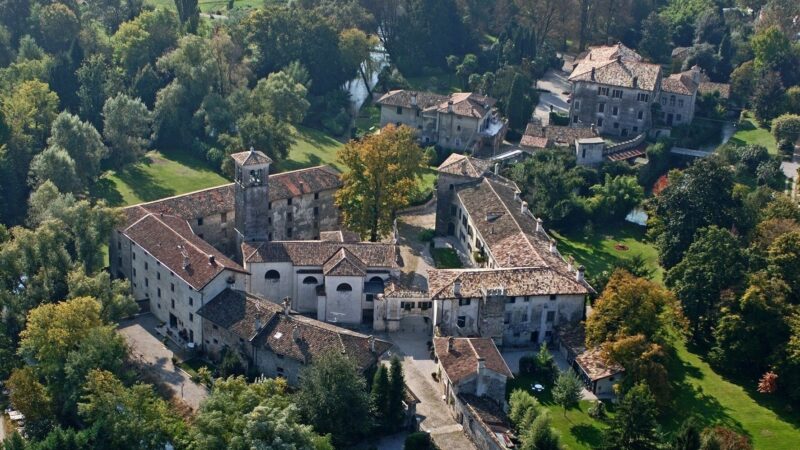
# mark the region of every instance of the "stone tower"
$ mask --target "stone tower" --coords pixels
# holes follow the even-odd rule
[[[269,167],[272,160],[263,153],[252,149],[249,151],[232,154],[231,156],[235,163],[235,227],[237,234],[237,243],[240,247],[242,242],[263,241],[268,240],[269,226],[268,221],[270,212],[269,203],[269,185],[268,181]]]

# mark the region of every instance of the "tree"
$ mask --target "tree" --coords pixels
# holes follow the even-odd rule
[[[388,410],[389,379],[388,375],[388,371],[385,365],[379,364],[373,379],[371,390],[371,402],[373,413],[375,414],[377,423],[380,427],[385,429],[389,423],[387,416]]]
[[[39,81],[32,80],[24,82],[4,97],[2,104],[2,111],[5,122],[11,130],[13,136],[20,138],[27,137],[32,140],[31,146],[35,148],[43,144],[57,113],[56,111],[59,100],[57,95],[50,91],[48,84]]]
[[[680,263],[668,270],[664,282],[674,293],[681,303],[687,318],[691,323],[694,339],[707,339],[715,322],[718,301],[723,290],[734,287],[741,282],[744,272],[744,257],[737,239],[728,231],[715,226],[699,229],[694,241],[689,247]]]
[[[670,35],[669,26],[657,12],[653,11],[642,24],[642,37],[637,48],[643,55],[656,62],[664,63],[668,62],[671,54]]]
[[[287,125],[266,114],[256,115],[249,113],[237,121],[238,135],[228,142],[226,150],[229,154],[238,152],[252,147],[265,153],[274,160],[280,160],[286,158],[290,146],[293,142],[290,131]]]
[[[575,166],[574,156],[562,154],[558,152],[536,152],[532,157],[514,166],[512,170],[512,178],[523,190],[524,197],[534,215],[558,223],[562,223],[573,214],[579,204],[575,192],[582,183],[582,178]]]
[[[521,130],[525,127],[529,119],[530,114],[526,107],[526,98],[527,94],[524,79],[520,74],[516,74],[513,79],[508,97],[506,101],[506,115],[509,119],[509,125],[512,129]]]
[[[125,165],[136,161],[143,156],[150,144],[150,139],[152,118],[150,112],[141,100],[132,98],[124,94],[118,94],[117,96],[107,99],[103,108],[103,118],[104,122],[103,135],[110,148],[110,158],[114,167],[121,168]]]
[[[792,231],[779,237],[769,246],[767,260],[769,272],[773,275],[781,278],[790,288],[789,299],[792,304],[800,305],[800,231]]]
[[[243,376],[218,379],[210,396],[204,401],[194,419],[193,424],[189,431],[187,447],[192,450],[248,450],[252,448],[298,448],[318,450],[333,450],[328,438],[317,435],[310,426],[300,423],[297,408],[293,403],[285,380],[259,378],[253,383],[248,383]]]
[[[186,30],[190,33],[195,33],[199,22],[199,15],[200,11],[198,3],[198,0],[174,0],[175,5],[178,12],[178,16],[181,24],[185,26]]]
[[[593,195],[588,200],[589,207],[595,216],[601,221],[612,220],[622,220],[631,210],[641,202],[644,197],[644,190],[638,183],[635,177],[629,176],[612,176],[607,173],[603,184],[594,185],[590,189]]]
[[[342,58],[342,64],[345,72],[353,74],[359,73],[370,97],[372,94],[370,88],[369,78],[377,69],[370,56],[370,52],[377,44],[377,38],[369,36],[361,30],[351,28],[341,32],[339,38],[339,48]]]
[[[779,73],[774,71],[770,71],[765,73],[756,80],[752,96],[750,101],[753,112],[757,120],[762,124],[767,124],[776,117],[785,112],[784,97],[784,93],[785,89]]]
[[[108,152],[99,133],[90,123],[80,121],[79,117],[62,111],[54,120],[51,129],[51,133],[47,142],[49,147],[59,148],[66,151],[75,163],[75,171],[84,187],[96,180],[100,174],[100,161],[106,157]]]
[[[515,389],[511,394],[509,400],[509,411],[508,416],[520,435],[532,425],[533,421],[540,413],[540,405],[537,399],[525,390],[519,389]]]
[[[429,433],[425,432],[415,432],[407,435],[404,444],[404,450],[434,450],[437,448],[431,437]]]
[[[23,414],[28,422],[37,423],[49,421],[52,417],[53,404],[52,399],[44,385],[41,383],[31,367],[27,366],[25,367],[13,370],[6,384],[8,388],[11,405]]]
[[[713,426],[705,429],[702,434],[702,443],[701,450],[752,450],[753,448],[747,437],[729,428],[722,426]]]
[[[174,442],[183,434],[185,426],[177,414],[170,407],[168,403],[157,396],[150,385],[136,384],[131,387],[126,387],[110,372],[102,370],[92,370],[86,378],[85,393],[79,406],[80,417],[98,430],[96,446],[100,448],[135,448],[152,450],[163,449],[166,443]]]
[[[132,20],[122,24],[111,39],[114,60],[124,71],[129,78],[133,78],[139,70],[148,64],[154,64],[157,58],[163,54],[165,50],[175,46],[177,39],[178,22],[175,13],[166,8],[161,8],[144,12]]]
[[[267,79],[261,79],[252,91],[253,101],[253,113],[270,115],[279,121],[284,121],[294,124],[302,123],[310,104],[306,99],[307,93],[305,86],[297,82],[287,73],[283,71],[270,74]]]
[[[617,413],[611,421],[611,425],[605,433],[603,447],[608,449],[631,450],[647,450],[660,448],[658,423],[656,421],[656,405],[653,397],[646,385],[640,384],[630,389],[621,401],[617,409]]]
[[[683,259],[683,254],[692,242],[697,230],[713,225],[723,228],[729,228],[734,222],[739,204],[733,195],[733,175],[730,170],[714,157],[697,161],[682,173],[670,172],[669,183],[653,201],[653,209],[656,217],[653,224],[661,264],[668,270]]]
[[[644,335],[637,335],[621,337],[616,340],[603,345],[601,354],[606,363],[620,365],[625,371],[625,375],[619,386],[621,392],[626,392],[637,384],[642,383],[646,384],[660,406],[667,406],[671,399],[670,394],[672,392],[667,371],[668,358],[664,346],[657,343],[650,342]]]
[[[110,274],[106,271],[101,271],[92,276],[87,275],[83,268],[77,268],[70,272],[67,279],[69,294],[69,298],[91,297],[99,301],[101,305],[101,315],[104,321],[114,323],[131,316],[138,311],[138,306],[131,295],[129,282],[127,280],[117,279],[112,280]]]
[[[574,372],[570,369],[560,373],[555,382],[552,392],[554,402],[563,407],[565,417],[567,409],[577,406],[582,396],[583,385]]]
[[[784,114],[772,120],[772,133],[777,143],[785,140],[794,143],[800,140],[800,115],[796,114]]]
[[[757,390],[759,393],[772,394],[777,391],[777,384],[778,376],[774,371],[770,371],[763,374],[759,380]]]
[[[677,314],[675,300],[671,293],[655,282],[636,277],[623,270],[617,270],[612,275],[602,294],[594,304],[594,312],[586,319],[586,342],[590,348],[626,336],[641,334],[651,341],[663,341],[669,331],[670,315]]]
[[[59,191],[67,193],[77,193],[82,191],[84,186],[81,179],[77,174],[75,162],[66,150],[58,146],[50,146],[34,157],[31,163],[29,177],[29,184],[35,188],[40,186],[47,182],[53,184]]]
[[[521,450],[561,450],[560,438],[551,425],[549,414],[545,411],[534,419],[529,429],[525,431],[521,438]]]
[[[77,37],[80,30],[80,23],[75,13],[66,5],[62,3],[52,3],[37,9],[39,38],[37,40],[46,49],[50,52],[55,53],[66,51],[72,43]]]
[[[303,418],[314,427],[317,432],[331,435],[334,445],[339,446],[357,441],[372,427],[369,412],[369,396],[364,378],[359,374],[355,364],[351,359],[339,352],[331,351],[315,359],[301,374],[299,391],[296,398],[297,405]]]
[[[102,126],[102,110],[109,93],[117,89],[118,73],[112,69],[110,58],[104,54],[93,54],[86,58],[76,72],[79,84],[78,94],[80,115],[97,127]]]
[[[398,430],[404,422],[404,415],[403,402],[405,398],[405,382],[401,360],[395,356],[392,358],[390,368],[390,382],[388,391],[387,406],[387,412],[386,416],[389,421],[390,429],[394,431]]]
[[[685,420],[676,434],[673,438],[670,448],[672,450],[700,450],[701,446],[701,430],[694,418],[691,417]]]
[[[419,189],[418,182],[426,166],[426,160],[422,148],[417,144],[414,130],[406,126],[396,127],[389,125],[380,134],[367,136],[360,141],[352,141],[344,146],[338,153],[338,160],[350,170],[342,175],[343,186],[336,194],[336,203],[343,215],[344,224],[349,228],[374,242],[386,234],[392,229],[395,213],[408,205]]]

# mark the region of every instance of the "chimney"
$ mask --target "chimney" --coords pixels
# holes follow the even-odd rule
[[[260,331],[262,327],[262,324],[259,316],[255,318],[255,324],[254,322],[256,332]]]
[[[481,396],[485,395],[486,391],[486,382],[484,374],[485,370],[485,361],[483,357],[479,356],[478,355],[477,360],[476,395]]]
[[[581,265],[581,266],[578,267],[576,274],[576,281],[581,282],[583,282],[585,277],[585,267]]]
[[[451,100],[448,101],[447,111],[448,113],[452,113],[453,111],[453,106],[454,102]]]
[[[301,341],[301,337],[300,330],[298,325],[294,325],[292,332],[292,338],[294,342],[299,342]]]
[[[370,350],[373,354],[375,351],[375,338],[373,335],[369,335],[371,336],[368,336],[368,341],[370,348]]]
[[[255,151],[253,146],[251,146],[249,150],[251,153],[255,153],[253,152]]]
[[[183,261],[182,266],[184,270],[188,269],[190,266],[190,262],[189,258],[187,254],[184,254],[183,257]]]
[[[617,62],[620,62],[621,64],[622,60],[622,56],[621,54],[617,56]]]
[[[549,249],[551,253],[556,254],[557,254],[557,248],[556,241],[551,239]]]
[[[454,351],[454,339],[451,335],[449,338],[448,336],[447,349],[448,353],[450,353]]]
[[[417,106],[417,94],[418,93],[414,92],[412,94],[411,92],[410,102],[412,106]]]
[[[214,266],[216,265],[215,256],[210,254],[208,256],[209,265]]]
[[[543,221],[541,218],[537,218],[536,221],[536,232],[543,232],[544,230],[543,225]]]
[[[285,297],[283,300],[283,307],[285,316],[287,316],[288,318],[290,311],[290,299],[289,297]]]
[[[461,285],[462,285],[461,281],[457,279],[457,280],[454,281],[453,286],[453,291],[455,296],[460,296],[461,294]]]
[[[499,175],[499,171],[500,165],[499,163],[495,163],[494,168],[494,173],[495,175]]]
[[[633,87],[636,88],[638,87],[638,76],[634,76],[632,80]]]
[[[519,191],[515,191],[514,195],[514,199],[515,201],[519,201],[520,200],[520,196],[521,192]]]
[[[596,124],[592,123],[591,126],[591,130],[593,134],[597,134]]]
[[[477,370],[479,374],[485,369],[485,360],[483,357],[479,356],[477,359]]]
[[[521,214],[525,214],[527,212],[528,208],[528,203],[525,201],[524,200],[521,204],[521,206],[520,210]]]
[[[591,80],[593,80],[595,79],[595,67],[592,67],[591,70],[591,76],[590,74]]]

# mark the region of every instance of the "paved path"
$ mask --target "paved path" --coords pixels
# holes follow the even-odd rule
[[[402,269],[404,278],[418,288],[427,291],[427,271],[433,267],[433,262],[428,243],[421,242],[418,238],[419,233],[427,229],[432,231],[435,227],[435,201],[421,211],[410,214],[403,215],[398,218],[399,243],[404,265]]]
[[[539,101],[534,111],[534,115],[541,119],[543,125],[549,124],[549,120],[550,106],[552,105],[555,111],[563,113],[569,111],[569,105],[567,101],[569,95],[562,92],[569,92],[571,89],[567,80],[568,76],[566,72],[550,69],[545,74],[536,84],[537,89],[544,90],[548,92],[539,92]]]
[[[439,448],[450,450],[477,450],[474,445],[463,432],[463,427],[454,420],[442,398],[442,387],[432,379],[431,374],[437,370],[427,348],[427,341],[431,339],[427,334],[393,333],[388,336],[394,344],[393,350],[402,358],[405,376],[407,384],[420,401],[416,410],[421,420],[419,429],[429,432]]]
[[[790,180],[787,184],[787,187],[790,191],[790,195],[795,199],[797,195],[797,189],[796,185],[798,182],[798,168],[800,168],[800,155],[795,154],[793,158],[793,162],[783,161],[781,165],[784,175]]]
[[[187,373],[174,366],[172,362],[173,351],[167,348],[156,336],[154,330],[158,320],[150,314],[144,314],[131,321],[125,321],[120,324],[119,331],[126,339],[133,357],[147,364],[154,373],[175,392],[176,396],[183,399],[186,404],[196,411],[201,403],[208,395],[208,389],[192,381]]]
[[[3,412],[1,413],[0,414],[0,443],[1,443],[6,439],[5,422],[5,413]]]

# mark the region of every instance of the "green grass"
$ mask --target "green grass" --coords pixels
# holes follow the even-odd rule
[[[645,228],[637,225],[625,222],[626,223],[607,226],[596,226],[591,234],[586,234],[580,230],[573,230],[563,233],[559,233],[551,230],[551,234],[558,242],[559,251],[564,255],[574,257],[576,261],[586,267],[588,277],[611,268],[617,260],[638,255],[644,258],[648,265],[654,272],[654,280],[661,282],[664,273],[658,263],[658,255],[657,250],[652,244],[645,242]],[[616,244],[622,244],[627,250],[618,249]]]
[[[379,130],[380,124],[380,108],[376,105],[364,105],[359,112],[359,113],[355,120],[355,124],[356,128],[364,133],[368,133]]]
[[[151,150],[140,162],[129,166],[120,172],[109,171],[100,179],[92,189],[92,195],[97,198],[104,198],[111,206],[124,206],[154,200],[223,184],[229,181],[210,168],[206,163],[185,152],[175,152],[163,153]]]
[[[748,115],[744,120],[740,121],[737,127],[737,132],[731,138],[729,142],[740,145],[754,144],[763,146],[768,149],[769,153],[774,155],[778,154],[777,144],[774,138],[768,129],[760,128],[755,120]]]
[[[438,73],[440,74],[406,78],[412,90],[427,91],[445,95],[450,93],[457,92],[464,90],[461,85],[460,81],[455,74],[445,73]]]
[[[431,251],[436,269],[447,269],[462,268],[463,266],[455,250],[448,248],[433,248]]]
[[[225,15],[227,11],[227,0],[200,0],[199,4],[201,12],[208,13],[217,13]],[[258,8],[264,5],[264,0],[234,0],[234,8]],[[150,6],[175,10],[176,9],[174,0],[145,0],[145,4]]]
[[[589,417],[587,411],[592,402],[588,401],[581,401],[578,407],[565,411],[553,401],[552,394],[553,380],[543,380],[534,376],[517,374],[514,379],[508,381],[507,388],[508,394],[515,389],[522,389],[529,392],[549,411],[552,425],[559,433],[562,445],[571,450],[596,448],[601,445],[603,432],[608,426],[605,422]],[[539,383],[545,386],[544,392],[533,392],[530,388],[533,383]],[[606,402],[609,417],[613,416],[613,404]]]
[[[328,164],[333,166],[340,170],[344,168],[336,161],[336,153],[344,144],[321,131],[304,127],[297,127],[294,138],[295,142],[290,148],[287,159],[277,162],[276,167],[278,172],[300,169],[324,164]]]

